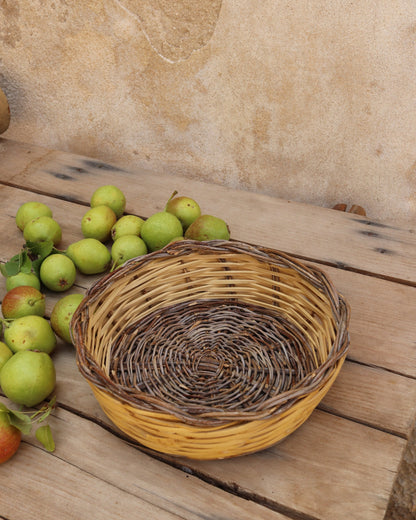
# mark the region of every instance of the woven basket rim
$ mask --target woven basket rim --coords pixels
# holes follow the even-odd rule
[[[350,308],[348,303],[323,270],[315,266],[307,265],[285,252],[237,241],[227,241],[219,240],[195,243],[195,241],[184,240],[173,243],[158,251],[128,261],[115,271],[105,275],[89,288],[84,299],[72,317],[72,331],[73,341],[76,351],[76,362],[81,373],[89,383],[117,398],[122,402],[138,408],[146,404],[145,408],[158,412],[171,414],[191,424],[218,424],[233,421],[248,421],[268,418],[277,413],[282,413],[289,409],[294,403],[317,391],[331,379],[334,366],[344,361],[349,345],[348,327],[350,318]],[[315,372],[308,374],[297,388],[288,390],[270,398],[256,412],[240,410],[233,411],[215,410],[198,414],[189,414],[180,409],[176,405],[139,391],[134,394],[114,383],[86,350],[79,325],[79,320],[84,312],[89,320],[88,304],[114,281],[125,277],[134,271],[137,275],[140,268],[156,260],[175,257],[186,257],[193,254],[209,255],[224,254],[240,254],[253,256],[261,262],[292,269],[320,290],[324,290],[338,327],[336,337],[327,358]]]

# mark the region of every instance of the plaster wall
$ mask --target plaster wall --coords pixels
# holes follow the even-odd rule
[[[55,0],[0,0],[0,84],[8,98],[13,119],[4,137],[95,157],[133,170],[142,167],[186,176],[329,207],[339,202],[362,205],[373,218],[414,224],[416,215],[416,2],[408,0],[313,0]]]

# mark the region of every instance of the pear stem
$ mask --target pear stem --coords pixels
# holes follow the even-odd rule
[[[179,193],[177,192],[179,191],[175,190],[174,191],[171,195],[166,204],[166,207],[172,199]]]

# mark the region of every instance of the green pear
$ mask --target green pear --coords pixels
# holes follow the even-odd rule
[[[74,263],[66,254],[56,253],[48,256],[43,260],[40,269],[40,279],[45,286],[52,291],[61,292],[68,290],[74,284],[76,277],[76,268]]]
[[[9,291],[14,288],[20,286],[31,286],[39,290],[41,289],[41,285],[40,281],[38,277],[35,273],[31,272],[32,273],[26,273],[21,271],[18,274],[6,277],[6,290]]]
[[[72,340],[70,332],[70,325],[72,317],[85,295],[78,293],[74,293],[62,297],[54,306],[51,313],[50,322],[55,334],[68,343],[71,344]]]
[[[56,337],[50,323],[43,317],[35,315],[30,315],[21,317],[6,323],[4,333],[4,341],[9,348],[14,352],[18,352],[24,350],[35,350],[45,352],[49,354],[53,351],[56,345]]]
[[[46,204],[39,202],[34,201],[30,201],[22,204],[18,209],[15,218],[16,224],[19,229],[23,231],[27,223],[32,220],[36,218],[41,216],[45,216],[52,217],[52,211]]]
[[[124,235],[114,241],[111,250],[111,254],[114,267],[118,267],[128,260],[136,257],[141,256],[147,253],[147,248],[146,244],[143,239],[135,235]]]
[[[47,353],[27,350],[15,353],[5,364],[0,373],[0,381],[1,387],[5,395],[13,402],[28,407],[32,407],[37,405],[49,396],[55,388],[56,380],[56,371],[52,359]]]
[[[229,240],[230,236],[229,229],[225,221],[217,217],[210,215],[202,215],[194,221],[189,227],[185,233],[185,238],[188,239],[201,241],[214,240],[218,239],[221,240]]]
[[[161,249],[166,245],[174,238],[179,236],[183,236],[183,230],[182,225],[178,218],[170,213],[164,211],[158,212],[150,216],[144,223],[141,230],[141,237],[145,242],[149,251],[155,251]]]
[[[28,222],[25,226],[23,232],[24,239],[27,241],[38,242],[52,241],[56,247],[60,243],[62,236],[62,231],[60,226],[52,217],[46,216],[40,216]]]
[[[13,353],[13,352],[4,342],[0,341],[0,373],[4,364],[12,357]]]
[[[95,190],[91,198],[90,203],[91,208],[102,205],[106,205],[112,209],[116,215],[117,218],[120,218],[123,214],[126,204],[126,199],[124,193],[117,187],[113,185],[106,185],[100,187]]]
[[[28,315],[33,315],[44,316],[45,312],[45,295],[35,288],[30,286],[18,286],[6,293],[1,304],[1,308],[4,318],[9,319],[14,319]]]
[[[86,238],[73,243],[66,249],[66,254],[74,263],[78,270],[82,273],[87,275],[103,273],[109,266],[111,260],[111,256],[110,252],[104,244],[98,240],[93,238]]]
[[[113,241],[114,241],[121,237],[127,235],[133,235],[140,236],[141,230],[144,220],[136,215],[124,215],[114,224],[111,230],[111,237]]]
[[[166,211],[176,216],[180,220],[184,233],[188,227],[201,215],[201,211],[200,207],[197,202],[193,199],[188,197],[183,196],[175,197],[176,192],[174,192],[169,200],[166,205],[165,210]]]
[[[111,236],[111,230],[117,219],[116,215],[110,207],[105,205],[101,205],[89,209],[84,215],[81,222],[81,228],[84,238],[94,238],[102,242],[105,242],[109,240]]]

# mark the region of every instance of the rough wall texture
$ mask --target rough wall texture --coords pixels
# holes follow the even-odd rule
[[[8,96],[13,118],[5,137],[98,157],[132,169],[143,167],[186,175],[327,207],[339,202],[362,204],[374,218],[408,221],[413,225],[416,215],[416,3],[412,0],[301,1],[279,0],[79,0],[0,0],[0,85]]]

